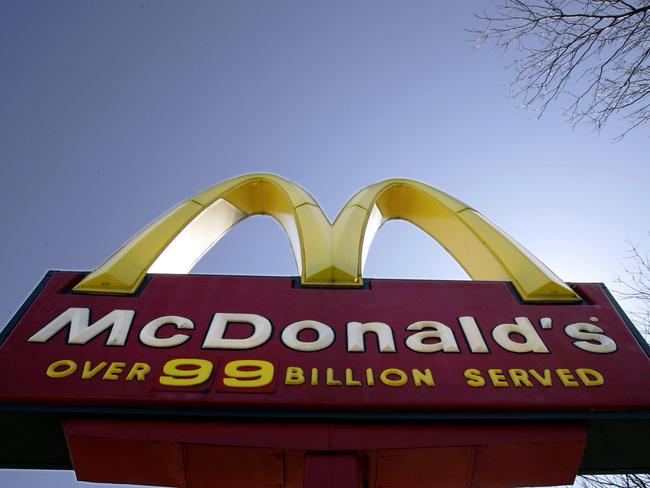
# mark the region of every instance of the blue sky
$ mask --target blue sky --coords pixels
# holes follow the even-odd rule
[[[354,2],[69,2],[4,1],[0,5],[0,130],[3,238],[0,242],[3,292],[0,302],[0,322],[6,323],[48,269],[91,270],[156,217],[200,190],[236,175],[266,171],[286,177],[308,189],[331,219],[356,191],[383,178],[408,177],[430,184],[473,206],[514,237],[566,281],[612,282],[620,272],[628,240],[648,246],[650,160],[647,129],[636,130],[616,144],[611,141],[625,127],[615,122],[599,135],[584,125],[573,130],[555,105],[539,120],[510,97],[506,86],[513,74],[504,68],[510,60],[487,45],[477,49],[466,29],[475,26],[473,12],[491,7],[489,2],[366,1]],[[259,216],[243,223],[216,245],[194,271],[206,273],[296,275],[287,238],[273,221]],[[381,231],[371,250],[364,276],[442,279],[465,279],[464,271],[433,241],[410,225],[392,221]],[[73,473],[0,472],[1,487],[76,486]]]

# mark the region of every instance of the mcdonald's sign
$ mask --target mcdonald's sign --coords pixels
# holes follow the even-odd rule
[[[107,418],[151,418],[292,422],[420,422],[430,426],[441,422],[503,424],[576,422],[590,438],[584,458],[585,439],[580,437],[572,462],[585,471],[650,469],[635,440],[650,433],[650,355],[648,346],[601,283],[566,284],[513,239],[471,207],[438,190],[416,181],[396,179],[373,184],[354,195],[331,224],[315,200],[302,188],[277,176],[256,174],[231,179],[188,199],[138,234],[91,273],[50,271],[0,336],[0,424],[7,429],[31,429],[50,418],[55,423],[75,415]],[[215,242],[244,218],[259,214],[272,216],[287,234],[298,268],[298,277],[207,276],[186,274]],[[361,274],[374,234],[390,219],[408,220],[436,240],[456,259],[474,281],[440,281],[368,279]],[[31,465],[56,465],[53,455],[32,455]],[[69,447],[74,450],[75,422],[69,421],[65,428]],[[626,438],[626,446],[614,452],[603,447],[614,439]],[[15,453],[7,451],[1,464],[16,466]],[[54,433],[49,443],[61,442]]]

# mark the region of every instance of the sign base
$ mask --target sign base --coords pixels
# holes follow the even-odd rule
[[[390,425],[210,423],[97,420],[69,420],[64,422],[65,432],[78,479],[85,481],[176,486],[184,488],[255,487],[315,488],[320,487],[441,487],[474,486],[500,488],[522,486],[546,486],[572,483],[579,469],[587,439],[586,426],[546,425],[475,425],[471,426],[431,425]]]

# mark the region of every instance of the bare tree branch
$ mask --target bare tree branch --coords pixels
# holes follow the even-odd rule
[[[650,486],[650,475],[646,474],[625,474],[623,475],[614,475],[584,476],[580,478],[579,486],[585,488],[607,488],[611,487],[616,488],[646,488]]]
[[[629,249],[624,266],[625,276],[617,279],[616,281],[618,288],[615,292],[621,300],[632,302],[629,314],[637,327],[647,340],[650,340],[650,251],[643,252],[639,250],[639,246],[629,241]]]
[[[650,122],[650,0],[506,0],[495,7],[497,13],[477,15],[483,26],[473,31],[481,42],[492,39],[502,49],[515,51],[515,58],[512,65],[516,73],[512,87],[515,96],[521,98],[525,106],[538,108],[540,117],[550,104],[566,96],[569,104],[565,112],[572,125],[588,121],[598,131],[614,116],[625,119],[629,127],[618,137],[623,137],[628,131]]]

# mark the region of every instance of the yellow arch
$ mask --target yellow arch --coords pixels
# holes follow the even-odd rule
[[[333,226],[333,253],[336,272],[341,272],[341,278],[335,275],[335,281],[350,275],[361,281],[364,262],[373,239],[380,227],[388,220],[401,219],[413,223],[440,243],[457,261],[465,270],[471,278],[476,280],[511,281],[525,301],[540,302],[576,302],[582,300],[577,294],[522,246],[466,204],[434,188],[415,181],[400,179],[391,179],[369,186],[357,193],[340,212]]]
[[[196,263],[222,236],[243,219],[255,215],[270,215],[281,225],[288,236],[302,281],[316,280],[331,281],[322,275],[331,275],[330,224],[315,200],[302,188],[280,177],[263,174],[253,174],[234,178],[200,193],[173,209],[133,238],[98,268],[79,283],[73,290],[84,293],[133,294],[149,272],[188,273]]]
[[[229,230],[240,221],[252,215],[270,215],[283,227],[289,239],[303,286],[363,286],[362,273],[365,257],[376,233],[384,222],[393,219],[403,219],[415,224],[440,243],[474,279],[512,282],[526,302],[577,302],[580,297],[524,248],[468,206],[444,193],[416,181],[397,179],[384,181],[367,187],[356,194],[340,212],[332,226],[314,199],[302,188],[275,175],[254,174],[234,178],[199,194],[173,209],[132,239],[97,269],[82,280],[74,289],[80,293],[133,294],[149,272],[186,273]]]

